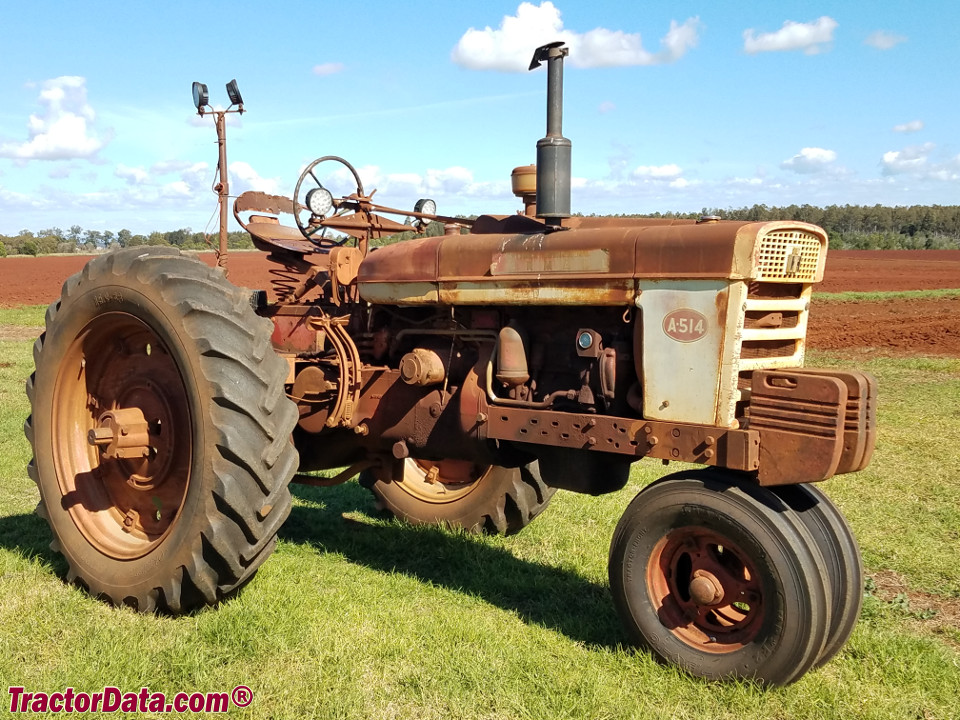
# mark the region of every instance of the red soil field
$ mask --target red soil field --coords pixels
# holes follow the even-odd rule
[[[808,335],[808,347],[820,350],[842,350],[867,347],[886,354],[921,354],[960,357],[960,299],[907,300],[847,303],[816,303],[816,292],[960,289],[960,251],[833,251],[829,253],[824,281],[816,287]],[[0,258],[0,307],[45,304],[55,301],[65,278],[80,270],[90,257],[74,256]],[[268,263],[261,252],[232,252],[229,257],[230,278],[235,284],[255,288],[269,287]],[[211,253],[202,253],[199,257],[209,264],[215,264]]]

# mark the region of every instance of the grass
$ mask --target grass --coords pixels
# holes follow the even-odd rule
[[[873,465],[860,474],[833,479],[824,486],[848,517],[860,542],[871,581],[863,615],[849,643],[833,661],[787,688],[766,690],[748,683],[708,683],[692,679],[627,646],[609,597],[605,554],[618,517],[640,487],[669,469],[651,461],[638,463],[625,491],[595,498],[559,492],[549,509],[524,532],[509,538],[472,536],[434,528],[413,528],[377,517],[368,493],[354,483],[326,489],[296,487],[294,511],[282,530],[277,550],[250,584],[220,606],[183,617],[144,616],[107,606],[63,582],[64,562],[49,550],[46,523],[31,513],[39,496],[24,469],[31,453],[21,431],[28,408],[22,385],[32,365],[30,340],[0,341],[0,683],[49,692],[71,687],[93,692],[111,684],[125,691],[228,691],[241,683],[253,689],[253,704],[230,717],[271,718],[791,718],[955,718],[960,674],[960,631],[911,606],[913,593],[924,593],[946,605],[960,598],[956,551],[960,534],[960,360],[873,358],[865,361],[817,353],[810,365],[862,367],[880,379],[880,437]],[[42,310],[0,311],[0,324],[39,325]],[[903,596],[884,598],[872,579],[886,573],[903,580]]]
[[[814,297],[815,302],[822,303],[872,302],[945,299],[960,298],[960,289],[931,289],[927,290],[891,291],[857,292],[852,291],[837,293],[829,293],[815,292]]]

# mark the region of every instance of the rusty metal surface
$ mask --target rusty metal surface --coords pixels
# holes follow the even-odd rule
[[[817,481],[829,478],[837,472],[844,446],[844,425],[847,409],[847,386],[842,380],[822,375],[788,370],[772,370],[753,372],[749,414],[749,428],[760,433],[760,465],[758,479],[763,486]]]
[[[852,472],[857,472],[866,468],[872,458],[876,443],[878,433],[876,411],[877,407],[878,389],[877,380],[871,373],[860,373],[867,382],[867,391],[861,400],[864,407],[866,437],[863,454],[856,466],[851,469]]]
[[[472,234],[430,239],[431,257],[425,257],[422,239],[381,249],[365,261],[360,273],[361,295],[383,303],[391,300],[415,303],[484,304],[618,305],[631,303],[637,295],[636,279],[750,279],[756,272],[761,240],[771,234],[805,233],[813,237],[819,229],[799,223],[750,223],[746,222],[678,223],[648,222],[621,223],[577,222],[578,228],[552,232],[539,222],[523,216],[479,218]],[[516,234],[482,232],[512,226],[522,229]],[[373,283],[393,286],[374,288]],[[791,279],[785,274],[777,282]],[[436,265],[431,254],[436,249]]]
[[[670,632],[680,641],[708,655],[717,655],[739,652],[760,633],[769,612],[764,599],[765,581],[748,552],[744,552],[729,536],[701,526],[687,526],[673,529],[657,544],[646,564],[645,579],[652,604],[666,632]]]
[[[51,449],[60,480],[63,506],[87,541],[104,555],[117,560],[129,560],[147,555],[163,541],[183,505],[191,482],[193,420],[187,391],[178,363],[160,336],[142,320],[121,311],[98,314],[70,343],[61,360],[54,391],[56,397],[50,422],[58,441]]]
[[[755,432],[676,423],[510,407],[490,406],[486,431],[488,438],[640,457],[647,457],[722,466],[745,471],[758,470],[759,435]]]
[[[239,213],[248,212],[268,213],[275,215],[286,214],[293,215],[295,211],[293,200],[288,197],[269,194],[257,191],[246,191],[236,198],[233,209],[235,217],[240,220]]]
[[[296,354],[307,353],[315,353],[322,350],[324,346],[324,334],[308,324],[306,315],[301,314],[291,315],[276,314],[270,318],[274,324],[274,330],[270,340],[277,351]]]
[[[111,409],[100,416],[97,427],[88,431],[88,443],[99,448],[104,458],[142,459],[150,456],[150,436],[148,424],[140,407]]]
[[[844,415],[844,427],[843,448],[836,472],[838,474],[860,471],[866,467],[870,460],[876,442],[876,400],[877,386],[876,379],[868,373],[853,371],[832,370],[805,368],[801,372],[817,375],[836,378],[845,384],[847,391],[847,402]]]

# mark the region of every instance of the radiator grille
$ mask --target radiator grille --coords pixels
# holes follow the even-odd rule
[[[816,275],[822,250],[821,238],[809,232],[798,230],[782,230],[770,232],[763,236],[760,242],[758,261],[758,279],[767,280],[813,281]]]

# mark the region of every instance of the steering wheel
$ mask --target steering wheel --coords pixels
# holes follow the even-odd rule
[[[312,222],[316,219],[322,219],[347,212],[349,208],[340,209],[334,196],[320,181],[314,169],[323,162],[338,162],[348,169],[356,181],[356,197],[364,197],[364,190],[358,172],[349,162],[339,156],[323,156],[310,163],[301,174],[296,184],[294,194],[294,217],[298,227],[305,238],[322,246],[340,246],[350,238],[337,241],[324,238],[326,228]],[[309,217],[305,223],[303,216],[304,211],[309,211]]]

